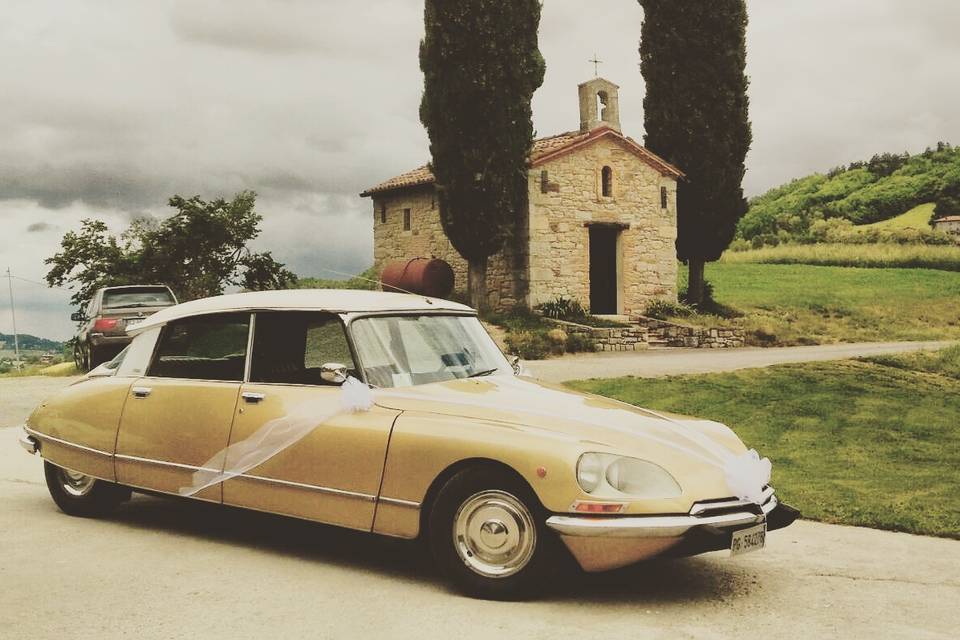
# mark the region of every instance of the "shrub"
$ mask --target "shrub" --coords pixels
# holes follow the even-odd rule
[[[644,314],[648,317],[662,320],[666,320],[670,317],[688,317],[692,315],[696,312],[694,308],[684,303],[673,302],[668,300],[655,300],[646,307]]]
[[[567,338],[565,347],[567,352],[571,353],[586,352],[591,352],[596,351],[596,344],[591,340],[582,334],[570,333]]]
[[[528,331],[521,331],[514,333],[508,333],[505,339],[506,344],[511,353],[515,354],[526,360],[533,360],[542,359],[548,355],[551,351],[551,346],[549,341],[544,332]]]
[[[587,316],[587,311],[579,301],[558,296],[555,300],[539,305],[538,309],[545,317],[562,320],[574,321],[579,318]]]

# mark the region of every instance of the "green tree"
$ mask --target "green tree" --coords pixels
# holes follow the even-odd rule
[[[703,299],[703,276],[705,262],[717,260],[733,239],[737,222],[748,209],[741,186],[745,170],[744,161],[752,140],[748,116],[747,79],[745,74],[747,14],[745,0],[639,0],[644,12],[640,50],[642,74],[646,82],[645,110],[646,146],[680,167],[687,175],[678,185],[678,256],[689,268],[688,300],[698,305]]]
[[[532,143],[531,98],[542,83],[545,65],[538,48],[538,31],[541,9],[539,0],[425,0],[425,35],[420,48],[420,66],[424,76],[424,90],[419,115],[428,132],[442,227],[453,245],[468,262],[470,302],[476,309],[486,306],[486,261],[520,232],[519,224],[528,210],[528,158]]]
[[[960,216],[960,182],[954,182],[948,184],[941,190],[936,199],[936,202],[931,220],[931,223],[937,219],[949,216]]]
[[[45,277],[50,286],[68,286],[75,290],[70,302],[82,307],[100,287],[130,284],[168,284],[182,301],[221,294],[226,286],[231,285],[253,290],[282,288],[296,282],[296,276],[274,260],[269,252],[255,253],[246,244],[258,236],[262,216],[254,210],[256,194],[245,190],[229,201],[221,198],[207,202],[197,196],[187,199],[177,195],[170,198],[169,205],[177,210],[175,214],[159,221],[149,218],[135,220],[119,237],[110,234],[105,223],[99,220],[83,219],[80,232],[67,232],[61,242],[61,250],[44,262],[51,267]]]

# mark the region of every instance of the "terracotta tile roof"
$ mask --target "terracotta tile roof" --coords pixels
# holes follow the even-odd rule
[[[683,176],[682,172],[677,168],[629,138],[609,128],[601,128],[585,133],[578,131],[572,131],[534,140],[530,155],[530,166],[534,167],[591,143],[596,139],[606,136],[612,136],[619,140],[638,156],[663,174],[678,178]],[[361,197],[366,197],[374,194],[423,185],[432,184],[435,179],[427,164],[399,175],[367,189],[361,193]]]

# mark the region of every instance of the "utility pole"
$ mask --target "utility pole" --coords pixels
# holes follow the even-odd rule
[[[14,302],[12,283],[12,275],[8,266],[7,270],[8,286],[10,301],[15,347],[15,352],[16,366],[18,373],[21,371],[21,361],[20,357],[18,335],[16,325]]]

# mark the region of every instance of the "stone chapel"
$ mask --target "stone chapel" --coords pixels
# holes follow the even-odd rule
[[[596,315],[641,315],[650,302],[657,299],[677,300],[676,218],[676,185],[683,172],[622,133],[618,105],[618,86],[600,77],[579,85],[580,129],[534,140],[529,160],[529,209],[525,221],[504,250],[488,260],[488,291],[490,308],[504,311],[519,303],[532,307],[561,296],[578,301]],[[457,289],[466,290],[467,263],[450,244],[442,229],[430,168],[423,166],[366,189],[360,196],[373,199],[374,263],[379,272],[390,261],[420,257],[436,257],[446,260],[454,268]]]

